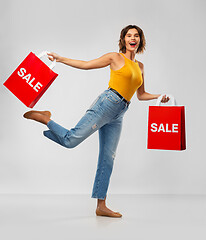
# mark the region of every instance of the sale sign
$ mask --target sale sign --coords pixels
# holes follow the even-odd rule
[[[149,106],[148,127],[148,131],[147,148],[150,149],[175,150],[186,150],[185,131],[185,110],[184,106]]]
[[[58,74],[52,71],[52,69],[55,65],[54,63],[49,67],[42,61],[41,61],[40,57],[47,54],[47,52],[44,52],[37,57],[34,53],[31,52],[17,68],[11,75],[3,85],[8,89],[21,101],[28,107],[33,108],[33,107],[52,83],[58,75]]]

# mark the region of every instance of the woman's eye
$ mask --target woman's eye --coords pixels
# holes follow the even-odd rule
[[[131,37],[131,35],[127,35],[127,37]],[[139,35],[135,35],[135,37],[139,37]]]

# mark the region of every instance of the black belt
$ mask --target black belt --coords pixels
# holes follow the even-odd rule
[[[115,90],[111,88],[108,89],[114,92],[114,93],[120,97],[120,99],[124,100],[123,101],[129,105],[130,103],[130,101],[128,101]]]

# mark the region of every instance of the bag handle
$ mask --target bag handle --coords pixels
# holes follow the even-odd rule
[[[176,105],[176,101],[173,95],[169,94],[162,94],[162,95],[158,97],[156,104],[156,106],[160,106],[161,104],[161,100],[164,95],[167,95],[165,96],[170,98],[169,103],[171,100],[171,105],[174,106]]]
[[[38,58],[42,58],[44,56],[48,54],[46,53],[50,53],[48,51],[44,51],[37,55]],[[54,60],[49,67],[51,69],[53,69],[55,67],[56,63],[56,59],[54,59]]]

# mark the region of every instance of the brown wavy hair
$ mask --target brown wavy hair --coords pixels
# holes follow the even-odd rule
[[[145,50],[146,42],[144,34],[142,29],[139,27],[135,25],[129,25],[122,29],[122,30],[120,34],[119,45],[119,52],[125,53],[126,51],[125,40],[125,36],[129,30],[130,29],[134,29],[134,28],[138,31],[140,38],[140,43],[136,53],[143,53]]]

